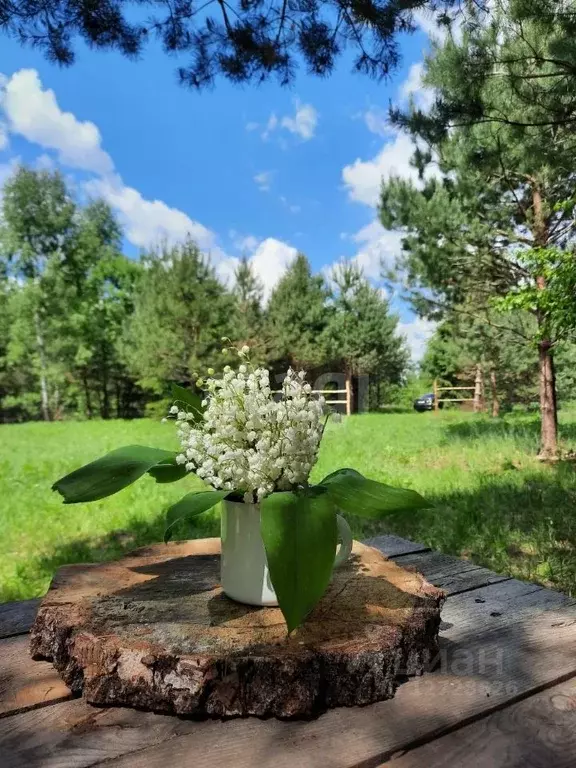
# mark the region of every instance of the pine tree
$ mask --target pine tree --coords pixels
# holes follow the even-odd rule
[[[451,39],[436,49],[427,63],[426,83],[435,88],[439,99],[427,117],[418,111],[398,119],[431,149],[417,152],[417,161],[422,165],[435,158],[442,178],[429,180],[421,190],[395,179],[384,185],[381,206],[382,222],[389,227],[403,227],[406,233],[403,261],[421,309],[434,303],[447,309],[471,300],[480,308],[499,306],[504,312],[520,309],[531,312],[536,320],[536,331],[532,341],[537,342],[540,374],[541,456],[548,459],[557,452],[557,424],[553,356],[554,345],[576,326],[573,297],[576,287],[576,271],[570,250],[574,223],[573,172],[571,158],[576,150],[576,135],[570,125],[550,125],[541,120],[541,98],[546,99],[547,77],[532,79],[533,98],[529,104],[519,90],[515,74],[492,65],[491,74],[475,94],[490,110],[507,116],[506,123],[480,119],[447,130],[437,104],[460,104],[470,85],[465,73],[474,67],[480,45],[493,63],[505,55],[511,57],[527,43],[536,50],[555,47],[554,34],[549,28],[545,41],[542,27],[535,22],[522,25],[521,31],[508,25],[506,14],[497,12],[489,26],[478,26],[473,33],[465,32],[461,40]]]
[[[328,292],[322,276],[312,274],[309,262],[304,254],[299,253],[280,280],[271,295],[266,314],[266,334],[270,360],[274,363],[309,368],[322,364],[325,359],[325,351],[323,347],[323,334],[328,321],[329,311],[327,304]]]
[[[243,256],[235,271],[235,279],[233,291],[235,302],[235,316],[233,338],[239,342],[249,345],[252,351],[252,359],[256,362],[263,362],[265,358],[265,346],[263,336],[263,329],[264,315],[262,306],[264,289],[262,283],[254,273],[250,263],[247,258]]]
[[[143,387],[159,394],[167,392],[171,380],[185,385],[191,383],[194,372],[203,373],[206,366],[221,366],[221,336],[231,337],[233,333],[234,303],[232,296],[218,280],[212,267],[193,241],[189,239],[180,245],[170,246],[165,245],[142,255],[143,269],[134,293],[134,311],[122,344],[123,354],[129,368]]]
[[[51,61],[70,66],[75,60],[75,43],[79,37],[92,49],[115,50],[131,58],[137,57],[151,38],[158,38],[167,54],[184,54],[187,62],[177,70],[183,84],[197,88],[212,84],[218,74],[235,83],[260,82],[274,75],[284,85],[291,82],[299,65],[303,64],[309,73],[325,76],[331,73],[344,47],[352,53],[354,70],[379,78],[386,77],[399,61],[398,33],[416,29],[413,12],[418,7],[428,6],[439,14],[443,7],[450,9],[454,4],[453,0],[445,0],[440,5],[434,0],[341,0],[335,5],[330,2],[285,2],[273,0],[265,6],[259,2],[228,1],[216,4],[205,13],[188,0],[167,4],[162,0],[148,0],[146,14],[133,13],[133,3],[128,0],[112,0],[96,3],[92,0],[45,0],[41,3],[18,0],[0,0],[0,30],[22,42],[43,50]]]
[[[379,289],[370,284],[358,267],[352,263],[343,263],[333,270],[332,310],[323,340],[328,359],[336,370],[343,370],[351,387],[353,378],[363,375],[371,376],[380,383],[399,384],[407,366],[409,357],[403,338],[398,334],[398,318],[390,314],[388,304]]]

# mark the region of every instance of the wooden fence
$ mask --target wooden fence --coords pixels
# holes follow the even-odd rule
[[[345,385],[345,389],[336,389],[312,390],[312,394],[333,396],[336,395],[344,395],[344,399],[326,399],[326,404],[331,405],[341,405],[345,406],[347,416],[351,415],[352,411],[352,388],[350,380],[346,380]],[[283,390],[274,390],[274,394],[281,394]]]
[[[330,399],[325,401],[327,405],[338,404],[345,406],[347,416],[351,415],[352,409],[352,390],[350,381],[346,379],[346,384],[345,389],[314,390],[313,391],[314,394],[331,396],[344,394],[345,395],[344,399]]]
[[[477,366],[476,374],[476,378],[474,386],[453,386],[439,387],[437,380],[434,380],[433,388],[434,400],[434,408],[435,412],[439,412],[441,402],[474,402],[474,412],[479,412],[484,410],[484,401],[483,380],[481,368]],[[454,392],[457,391],[474,391],[474,397],[440,398],[438,393],[445,392]]]

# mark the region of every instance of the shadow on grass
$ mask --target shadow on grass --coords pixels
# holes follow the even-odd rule
[[[540,419],[537,414],[510,415],[499,419],[479,418],[464,420],[446,424],[444,428],[447,437],[471,440],[480,440],[486,438],[496,438],[528,440],[537,445],[540,438]],[[561,440],[568,441],[576,441],[576,421],[560,425],[559,430]]]
[[[528,473],[510,468],[494,475],[482,476],[476,488],[427,494],[434,508],[417,513],[391,514],[385,522],[370,521],[364,518],[349,517],[355,539],[363,539],[386,532],[421,542],[436,550],[466,558],[499,572],[534,581],[576,596],[576,472],[571,464],[561,464]],[[97,538],[79,539],[54,547],[53,552],[29,560],[19,568],[19,581],[25,589],[30,583],[39,584],[37,595],[44,594],[54,573],[63,564],[113,560],[136,548],[162,540],[165,516],[161,513],[149,523],[133,517],[122,530],[116,530]],[[176,531],[174,538],[200,538],[219,534],[219,513],[215,510],[194,519],[191,524]],[[0,585],[0,602],[31,597],[29,587],[25,595],[10,585]]]
[[[427,495],[434,507],[417,513],[397,514],[389,516],[383,532],[383,525],[358,518],[351,520],[355,538],[362,538],[386,532],[418,541],[443,552],[470,559],[476,563],[521,579],[528,579],[576,596],[576,473],[570,464],[561,464],[553,468],[526,474],[511,469],[496,475],[484,477],[477,488]]]

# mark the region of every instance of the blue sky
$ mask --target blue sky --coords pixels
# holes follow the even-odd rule
[[[356,259],[371,279],[378,282],[380,257],[391,262],[399,245],[399,234],[384,232],[376,220],[375,207],[380,178],[391,171],[410,176],[410,142],[385,123],[389,101],[429,98],[419,82],[422,56],[428,42],[424,28],[402,39],[402,63],[391,82],[379,83],[351,73],[350,58],[342,59],[332,77],[322,80],[299,73],[291,88],[282,88],[272,81],[261,86],[233,86],[221,79],[213,90],[198,93],[179,86],[175,73],[177,62],[152,45],[136,63],[113,53],[95,53],[79,46],[76,65],[64,70],[46,61],[40,53],[2,37],[0,59],[0,180],[6,177],[17,162],[61,168],[80,197],[103,195],[113,206],[126,230],[126,252],[136,257],[140,249],[164,237],[179,241],[188,231],[210,255],[222,278],[229,281],[240,254],[249,256],[269,292],[298,249],[306,253],[316,271],[326,270],[343,258]],[[432,326],[414,317],[398,298],[391,298],[416,359]]]

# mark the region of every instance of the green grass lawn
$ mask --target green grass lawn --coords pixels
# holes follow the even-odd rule
[[[536,459],[539,426],[537,416],[510,416],[498,421],[451,411],[440,414],[364,414],[328,426],[313,481],[339,467],[350,466],[378,480],[419,490],[435,504],[433,509],[416,514],[391,516],[379,525],[359,518],[351,519],[355,537],[360,538],[379,532],[392,532],[449,553],[465,557],[495,570],[540,582],[576,596],[576,473],[572,465],[542,466]],[[164,509],[199,483],[194,477],[171,485],[156,485],[148,476],[115,496],[94,503],[64,506],[49,486],[58,477],[116,447],[134,442],[172,449],[177,448],[173,425],[144,420],[132,421],[0,425],[0,602],[43,595],[56,568],[63,563],[111,559],[130,549],[162,538]],[[197,518],[189,528],[178,531],[180,537],[199,537],[218,534],[218,514],[214,511]],[[576,411],[566,410],[561,413],[562,433],[566,443],[576,442]]]

